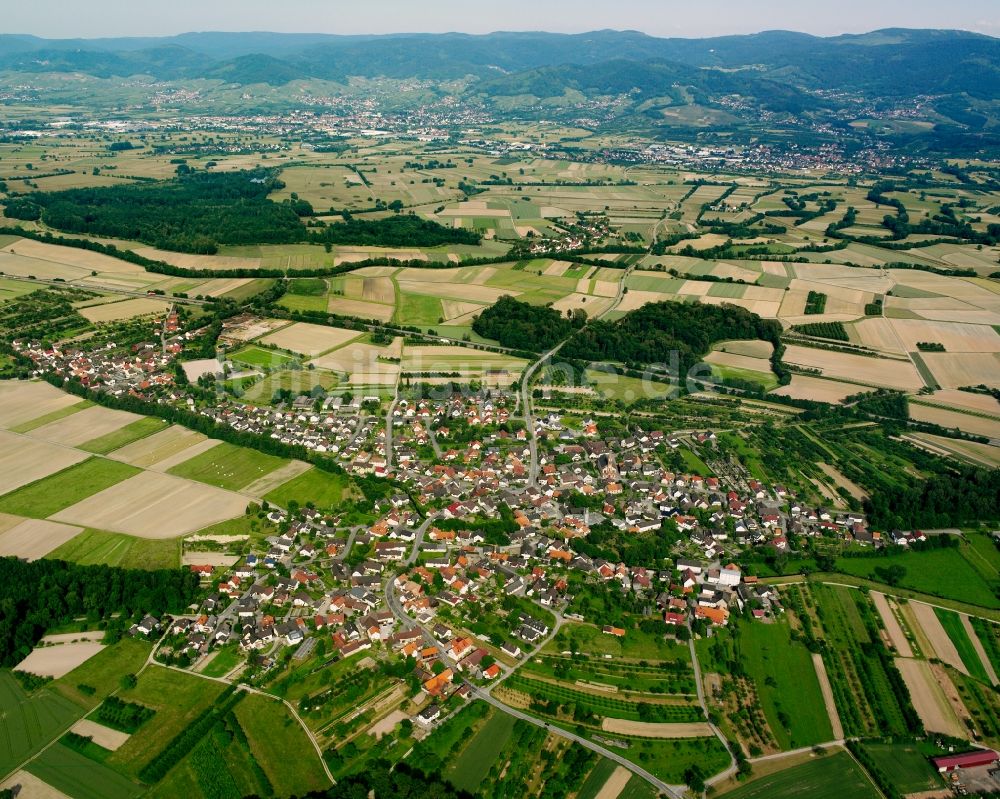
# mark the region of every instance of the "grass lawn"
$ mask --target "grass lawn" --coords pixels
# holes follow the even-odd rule
[[[235,644],[221,649],[201,672],[203,675],[211,677],[222,677],[246,659],[242,656]]]
[[[23,487],[0,498],[0,512],[35,518],[46,518],[82,500],[138,474],[141,470],[130,465],[102,458],[91,458],[61,471]]]
[[[398,306],[394,314],[393,321],[398,324],[419,326],[426,325],[436,325],[443,316],[443,308],[440,298],[422,295],[404,293],[400,295]]]
[[[329,784],[318,757],[303,729],[291,715],[282,702],[258,695],[248,695],[236,707],[235,714],[247,736],[251,750],[255,758],[267,774],[279,797],[326,789]]]
[[[810,653],[803,644],[791,641],[789,625],[783,621],[770,624],[752,623],[740,625],[741,648],[745,668],[756,684],[762,706],[770,727],[782,749],[792,749],[832,740],[833,734]]]
[[[104,455],[167,428],[169,424],[161,419],[154,417],[145,417],[129,424],[117,430],[94,439],[83,444],[79,448],[92,453]]]
[[[899,586],[927,594],[993,609],[1000,608],[1000,603],[990,585],[977,570],[972,567],[959,550],[948,548],[895,554],[881,557],[841,558],[836,561],[836,570],[854,576],[877,580],[873,573],[876,567],[887,567],[898,564],[906,568],[906,575],[899,581]]]
[[[469,741],[461,753],[448,767],[445,774],[446,778],[457,787],[472,793],[476,791],[499,756],[504,746],[512,734],[515,722],[514,717],[504,712],[496,711]]]
[[[652,661],[663,660],[689,660],[689,653],[687,647],[664,639],[659,635],[635,629],[629,629],[623,638],[604,634],[601,629],[593,625],[576,623],[567,623],[561,628],[560,632],[547,646],[544,651],[556,653],[573,648],[569,644],[571,640],[576,642],[576,651],[591,655],[610,655],[621,658]]]
[[[67,674],[51,683],[53,689],[72,701],[89,710],[97,706],[106,697],[119,688],[119,678],[125,674],[136,673],[142,668],[152,648],[152,644],[143,640],[124,638],[118,642],[103,649],[97,654]],[[80,684],[95,689],[94,694],[87,694],[79,689]]]
[[[87,408],[92,407],[94,403],[84,400],[75,404],[67,406],[23,423],[14,427],[10,428],[11,432],[18,433],[25,433],[51,423],[67,417]]]
[[[990,680],[985,668],[976,651],[959,615],[952,611],[934,608],[935,613],[941,623],[949,638],[955,646],[962,661],[971,676],[989,685]]]
[[[317,508],[337,508],[351,489],[351,481],[347,475],[328,472],[316,468],[312,468],[268,493],[264,499],[287,509],[289,501],[295,500],[302,506],[311,501]]]
[[[51,786],[76,799],[128,799],[143,794],[144,788],[112,769],[58,742],[50,747],[27,766],[27,770]]]
[[[626,749],[604,743],[607,748],[642,766],[651,773],[669,784],[683,784],[685,771],[696,766],[706,777],[724,770],[730,763],[729,754],[717,738],[661,739],[649,739],[615,734],[613,739],[627,741],[630,746]]]
[[[112,533],[88,528],[45,556],[49,559],[57,559],[86,565],[101,564],[126,568],[147,569],[153,570],[180,567],[182,538],[166,539],[144,539],[118,533]]]
[[[255,345],[251,345],[229,355],[229,359],[235,362],[257,367],[276,367],[283,366],[298,360],[284,351],[266,349]]]
[[[145,725],[108,759],[108,764],[133,777],[180,732],[187,727],[208,707],[213,704],[224,689],[223,684],[153,665],[146,669],[140,676],[136,687],[118,694],[123,700],[137,702],[156,710],[155,723]]]
[[[713,475],[713,473],[706,463],[686,447],[680,447],[678,450],[688,470],[697,475],[704,477],[708,477]]]
[[[577,799],[595,799],[603,786],[617,767],[617,763],[606,758],[601,757],[584,782],[577,795]]]
[[[27,695],[9,670],[0,670],[0,764],[0,774],[8,773],[55,738],[59,736],[77,719],[83,715],[83,711],[63,696],[47,687]]]
[[[169,474],[194,480],[234,491],[244,488],[259,478],[287,464],[285,459],[228,443],[224,442],[168,470]]]
[[[943,782],[931,766],[926,754],[920,751],[915,744],[884,744],[872,743],[865,744],[864,748],[892,782],[895,788],[902,794],[916,793],[940,788]]]
[[[813,799],[877,799],[880,795],[850,755],[845,752],[837,752],[779,772],[754,780],[723,795],[723,799],[796,799],[806,795]]]

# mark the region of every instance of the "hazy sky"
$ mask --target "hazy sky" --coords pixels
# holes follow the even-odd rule
[[[163,35],[191,31],[247,31],[252,30],[341,33],[437,32],[454,31],[481,33],[499,30],[538,30],[577,32],[604,28],[634,29],[661,36],[703,36],[780,29],[798,30],[823,35],[891,27],[962,28],[1000,36],[1000,0],[838,0],[829,3],[818,0],[505,0],[495,3],[460,0],[197,0],[28,0],[7,3],[0,21],[0,32],[33,34],[58,38],[133,35]]]

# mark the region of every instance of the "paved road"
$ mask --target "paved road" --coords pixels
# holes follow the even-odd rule
[[[702,675],[694,641],[694,637],[691,633],[690,619],[686,622],[689,634],[689,648],[694,674],[698,700],[707,721],[708,719],[708,709],[703,686]],[[727,740],[718,727],[709,720],[709,725],[717,738],[722,744],[730,757],[729,769],[735,770],[737,766],[737,761],[730,748]]]

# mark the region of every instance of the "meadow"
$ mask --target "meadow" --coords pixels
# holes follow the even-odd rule
[[[265,454],[255,450],[223,442],[169,469],[169,474],[193,480],[233,491],[241,490],[262,477],[282,467],[288,461],[279,457]]]
[[[50,688],[42,688],[28,695],[8,670],[0,670],[0,705],[4,712],[0,715],[0,774],[8,773],[70,727],[83,713],[75,704]]]
[[[842,750],[834,753],[816,757],[808,762],[751,781],[722,795],[723,799],[796,799],[804,794],[817,799],[878,799],[881,795],[849,754]]]
[[[35,518],[46,518],[88,497],[138,474],[140,470],[131,466],[102,458],[91,458],[69,468],[0,497],[0,512]]]

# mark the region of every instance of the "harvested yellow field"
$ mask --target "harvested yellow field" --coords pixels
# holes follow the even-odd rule
[[[102,747],[111,751],[117,750],[130,738],[130,734],[110,728],[89,719],[81,719],[70,730],[79,735],[92,738],[93,742]]]
[[[208,280],[195,290],[187,292],[190,294],[194,292],[213,297],[219,296],[235,290],[250,282],[250,278],[217,278]]]
[[[35,648],[28,656],[14,667],[17,670],[56,679],[63,676],[84,663],[103,649],[104,644],[94,641],[80,641],[75,642]]]
[[[552,308],[564,314],[568,311],[579,309],[585,310],[590,318],[596,317],[605,312],[613,303],[612,298],[598,297],[584,294],[574,293],[561,298],[552,304]]]
[[[518,368],[524,364],[523,360],[493,353],[457,346],[407,346],[404,351],[402,366],[406,371],[480,371],[492,369],[503,369]]]
[[[270,334],[262,339],[262,341],[312,358],[341,346],[361,336],[363,332],[299,322]]]
[[[618,281],[599,280],[595,280],[591,293],[597,296],[614,298],[618,295]]]
[[[404,268],[394,276],[399,280],[422,283],[450,283],[485,284],[497,271],[497,267],[485,266],[483,267],[463,267],[432,269],[424,269]]]
[[[707,722],[687,723],[655,723],[635,721],[612,718],[604,718],[601,725],[603,730],[607,732],[654,738],[667,738],[671,739],[686,738],[708,737],[714,734],[711,727]]]
[[[399,362],[383,360],[387,358],[398,359],[402,357],[402,339],[397,337],[392,345],[385,347],[364,343],[356,343],[348,345],[311,361],[315,367],[348,374],[353,384],[363,384],[368,380],[374,384],[394,383],[400,372]]]
[[[447,323],[467,315],[476,314],[482,311],[486,306],[474,303],[456,300],[442,299],[442,308],[444,317]]]
[[[150,467],[153,471],[161,472],[165,472],[174,467],[208,451],[222,443],[219,439],[205,439],[194,444],[174,454],[157,461],[155,464]]]
[[[721,342],[715,345],[715,349],[720,352],[746,356],[748,357],[766,360],[770,358],[773,353],[773,345],[770,341],[756,340],[732,340]]]
[[[204,255],[180,253],[157,249],[152,247],[142,247],[133,250],[138,254],[150,259],[164,262],[180,268],[189,269],[257,269],[261,267],[261,257],[240,257],[220,255]]]
[[[803,316],[808,294],[807,290],[797,289],[793,289],[787,292],[782,300],[779,311],[779,317],[784,318]]]
[[[804,375],[794,374],[789,384],[777,389],[771,393],[798,399],[804,399],[837,404],[847,397],[858,393],[863,389],[856,385]]]
[[[45,440],[71,447],[75,447],[99,437],[115,431],[144,417],[137,414],[105,408],[101,406],[91,406],[71,415],[30,431],[31,437]]]
[[[364,319],[373,319],[386,322],[391,320],[395,309],[393,305],[388,305],[349,299],[331,294],[328,301],[328,312],[346,316],[352,316]]]
[[[914,391],[925,385],[911,361],[891,360],[792,345],[787,348],[783,359],[789,363],[820,370],[823,376],[846,379],[870,385]]]
[[[564,274],[572,265],[571,263],[563,261],[554,261],[543,271],[543,275],[548,276],[562,277]]]
[[[760,272],[752,270],[740,265],[727,262],[719,262],[712,271],[712,275],[723,278],[733,278],[733,280],[742,280],[750,284],[754,283],[759,277]],[[723,242],[725,241],[725,237],[723,237]],[[756,288],[752,286],[749,288]]]
[[[943,389],[935,392],[927,397],[928,401],[938,404],[944,404],[959,408],[969,409],[977,412],[1000,416],[1000,401],[991,395],[954,390]]]
[[[711,282],[703,281],[687,280],[678,290],[678,294],[692,296],[706,296],[713,286]]]
[[[966,386],[974,386],[982,384],[992,387],[1000,387],[1000,353],[947,353],[921,353],[920,356],[931,371],[939,385],[946,389],[955,389]]]
[[[142,468],[148,468],[168,458],[184,452],[200,443],[208,440],[206,436],[178,425],[174,425],[166,429],[145,437],[114,451],[108,457]]]
[[[23,799],[70,799],[69,796],[51,786],[29,772],[20,770],[0,784],[0,790],[12,789],[18,786],[21,792],[17,795]]]
[[[84,452],[0,430],[0,494],[5,494],[29,483],[34,482],[82,461],[89,456]]]
[[[821,653],[812,653],[812,660],[828,717],[830,721],[832,733],[835,740],[843,739],[843,726],[836,705],[832,687]]]
[[[992,327],[985,325],[948,322],[934,322],[910,319],[892,319],[892,326],[908,351],[917,351],[917,342],[934,342],[943,344],[948,353],[970,352],[975,353],[1000,353],[1000,337]]]
[[[367,277],[390,277],[399,271],[399,267],[389,266],[371,266],[358,269],[351,273],[352,276]]]
[[[596,795],[595,799],[617,799],[620,795],[632,777],[632,772],[622,766],[616,766],[616,768],[605,782]]]
[[[0,384],[0,427],[11,428],[79,403],[79,398],[63,392],[46,382],[2,380]]]
[[[361,299],[365,301],[391,305],[395,303],[395,289],[392,279],[387,277],[369,277],[362,279],[362,295]]]
[[[33,277],[49,280],[53,279],[78,280],[90,275],[90,270],[58,263],[14,254],[7,250],[0,250],[0,270],[7,275],[23,277]]]
[[[51,519],[152,539],[175,538],[242,515],[248,503],[245,496],[204,484],[164,474],[147,471],[100,492],[54,515]]]
[[[905,437],[913,443],[939,455],[954,457],[990,468],[1000,468],[1000,447],[981,443],[921,433],[914,433]]]
[[[153,315],[165,315],[170,307],[170,302],[148,298],[133,298],[80,309],[80,314],[90,321],[96,323],[122,320],[140,316]]]
[[[721,305],[728,304],[742,307],[764,318],[777,318],[781,301],[755,300],[743,298],[731,298],[711,296],[705,296],[701,298],[701,302],[714,305]]]
[[[915,619],[934,652],[927,653],[927,657],[935,657],[950,666],[967,675],[968,671],[959,654],[957,649],[945,630],[931,605],[916,600],[909,603]]]
[[[22,239],[4,248],[9,252],[37,259],[66,265],[100,273],[112,273],[116,272],[146,275],[145,270],[135,264],[97,252],[52,244],[26,239]]]
[[[1000,419],[983,417],[961,412],[947,410],[942,408],[932,407],[911,401],[910,406],[910,415],[913,419],[940,425],[946,428],[955,428],[971,434],[984,436],[993,439],[1000,439]]]
[[[625,312],[635,310],[649,303],[661,302],[670,299],[674,296],[656,292],[633,290],[629,290],[623,297],[617,308],[618,311]]]
[[[901,343],[893,326],[894,320],[881,317],[872,317],[856,322],[853,326],[858,338],[859,343],[869,348],[881,351],[901,354],[907,351]]]
[[[908,689],[914,708],[927,730],[960,737],[966,734],[954,712],[942,688],[938,683],[928,663],[924,661],[905,658],[896,658],[895,663]]]
[[[13,556],[31,561],[41,558],[73,538],[82,531],[81,527],[67,525],[45,520],[26,519],[0,534],[0,556]]]

